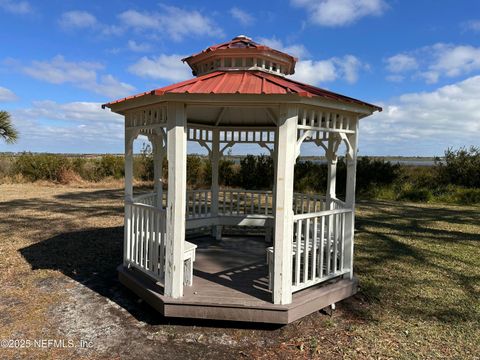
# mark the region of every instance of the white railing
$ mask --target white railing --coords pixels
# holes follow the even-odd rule
[[[156,200],[157,196],[155,192],[151,192],[149,193],[145,193],[134,197],[133,202],[136,203],[153,206],[156,206]]]
[[[237,189],[235,190],[219,190],[219,215],[244,215],[248,214],[269,215],[273,215],[273,199],[271,191],[264,191],[242,190]],[[196,218],[211,216],[212,195],[211,190],[206,189],[200,190],[187,190],[186,197],[186,208],[187,218]],[[293,206],[294,214],[303,214],[322,211],[329,209],[325,196],[313,194],[294,193],[293,200]],[[157,198],[155,192],[142,194],[134,197],[134,202],[157,207]],[[337,198],[332,198],[330,210],[345,208],[345,203]],[[163,191],[163,206],[165,208],[167,192]]]
[[[165,261],[165,253],[166,213],[162,209],[149,205],[138,202],[125,203],[125,230],[124,253],[124,258],[126,265],[132,266],[144,272],[159,281],[163,279],[164,275]],[[145,201],[150,198],[144,197]]]
[[[273,215],[272,196],[272,191],[234,190],[219,190],[219,215],[247,215],[251,214],[260,215]]]
[[[349,269],[344,268],[345,240],[345,215],[353,211],[350,209],[337,209],[311,213],[294,215],[294,238],[292,243],[293,265],[292,291],[297,291],[349,272]]]
[[[211,190],[188,190],[186,194],[186,217],[189,219],[194,218],[198,218],[207,217],[211,215]]]
[[[294,214],[301,214],[314,212],[323,211],[327,209],[325,196],[318,195],[312,194],[294,193],[293,200],[293,206]]]

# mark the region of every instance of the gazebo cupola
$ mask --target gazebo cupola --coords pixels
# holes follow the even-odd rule
[[[230,41],[210,47],[199,53],[183,59],[192,69],[194,78],[108,103],[103,106],[125,116],[125,224],[123,264],[118,268],[120,281],[166,316],[280,323],[287,323],[352,295],[357,289],[353,269],[355,185],[358,131],[360,119],[382,109],[377,106],[288,78],[294,72],[296,60],[293,56],[257,43],[245,36],[238,36]],[[223,188],[219,179],[221,159],[226,150],[238,144],[257,145],[268,151],[273,160],[273,188],[260,190]],[[323,192],[316,194],[294,192],[294,167],[304,143],[308,143],[327,159],[328,179]],[[133,141],[141,134],[152,142],[154,164],[154,188],[152,192],[136,194],[133,187]],[[188,189],[187,184],[187,142],[195,142],[206,149],[211,166],[211,184],[202,189]],[[265,240],[246,236],[234,239],[225,236],[225,230],[232,227],[258,227],[264,230]],[[336,190],[337,156],[345,148],[346,170],[345,192],[339,197]],[[186,230],[195,231],[212,228],[211,238],[186,239]],[[162,165],[166,156],[168,164],[168,174],[165,180]]]
[[[278,75],[290,75],[294,73],[295,64],[297,59],[290,55],[257,43],[250,38],[244,35],[240,35],[227,42],[210,47],[197,54],[181,59],[191,67],[193,76],[200,76],[216,70],[225,71],[252,70],[259,70]]]

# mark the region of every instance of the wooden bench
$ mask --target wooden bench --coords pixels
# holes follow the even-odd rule
[[[184,262],[184,285],[187,286],[192,286],[193,282],[193,263],[195,260],[195,256],[197,245],[194,244],[187,241],[185,241],[184,244],[184,254],[183,258]]]
[[[267,254],[267,259],[269,282],[269,290],[272,290],[273,286],[273,275],[274,253],[274,248],[269,246],[266,250]],[[297,244],[295,241],[292,246],[292,257],[294,258],[296,255],[297,248]],[[301,243],[300,253],[302,256],[304,249],[304,245],[305,244]],[[309,245],[309,250],[311,250],[313,245],[309,244]]]
[[[274,249],[273,247],[269,247],[266,249],[267,255],[268,272],[269,278],[269,290],[272,290],[273,286],[273,275],[274,253]],[[297,248],[297,244],[295,241],[292,245],[292,258],[296,257]],[[300,248],[300,253],[301,257],[303,255],[305,246],[303,242],[302,241]],[[308,249],[310,253],[312,249],[312,243],[309,243]],[[317,244],[317,251],[319,251],[319,245],[321,244]],[[325,242],[328,240],[324,239],[324,245],[325,247]]]

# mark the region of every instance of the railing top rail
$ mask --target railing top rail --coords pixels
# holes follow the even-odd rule
[[[167,212],[166,211],[166,210],[161,208],[150,205],[145,204],[136,202],[134,201],[132,202],[128,201],[127,200],[126,205],[137,206],[135,207],[140,207],[158,212],[163,213]]]
[[[236,189],[221,189],[220,192],[224,192],[241,193],[253,193],[268,194],[272,194],[272,191],[270,190],[254,190]]]
[[[154,196],[157,194],[154,192],[148,192],[150,193],[146,193],[134,196],[133,198],[134,202],[139,200],[143,200],[152,196]]]
[[[297,192],[294,192],[294,196],[303,196],[313,198],[321,199],[325,199],[326,197],[325,195],[317,194],[313,194]]]
[[[297,214],[293,216],[294,221],[295,220],[302,220],[312,218],[325,216],[337,214],[348,213],[354,211],[351,209],[337,209],[333,210],[329,210],[318,212],[313,213]]]

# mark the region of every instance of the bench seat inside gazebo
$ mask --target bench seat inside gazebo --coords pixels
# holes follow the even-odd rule
[[[271,293],[268,288],[268,270],[265,251],[266,246],[264,238],[259,236],[224,236],[220,242],[209,236],[201,237],[187,238],[188,241],[197,245],[194,267],[193,286],[185,288],[183,297],[175,299],[164,295],[163,285],[138,270],[127,270],[122,266],[118,267],[120,281],[162,314],[169,317],[207,319],[286,324],[355,294],[357,287],[356,280],[337,278],[294,293],[292,303],[287,305],[276,305],[271,302]]]

